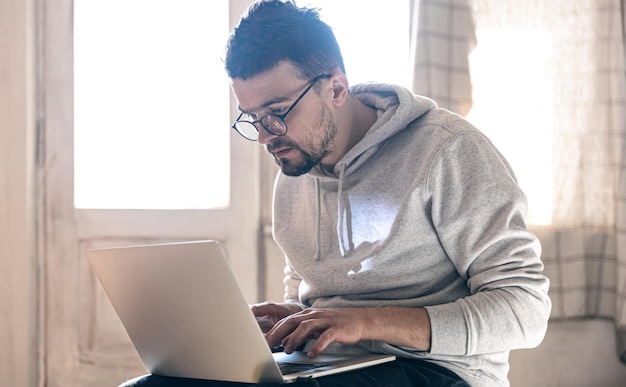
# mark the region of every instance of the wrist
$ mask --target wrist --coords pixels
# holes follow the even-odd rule
[[[431,341],[430,319],[427,310],[423,308],[387,307],[381,307],[368,309],[364,323],[365,340],[381,341],[393,345],[411,348],[421,351],[430,351]]]

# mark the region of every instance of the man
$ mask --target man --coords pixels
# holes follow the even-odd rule
[[[280,167],[274,190],[274,238],[286,256],[285,303],[261,303],[250,308],[265,328],[268,345],[291,352],[306,342],[309,357],[325,351],[390,353],[399,357],[396,362],[317,380],[318,385],[507,386],[509,350],[534,347],[543,340],[551,307],[547,278],[543,275],[539,241],[525,226],[526,200],[509,165],[488,139],[461,117],[438,107],[434,102],[398,86],[382,84],[349,85],[339,47],[329,26],[320,21],[316,11],[278,0],[267,0],[253,4],[228,41],[225,64],[241,112],[233,126],[241,135],[264,146]],[[167,378],[147,377],[140,380],[147,386],[165,382]]]

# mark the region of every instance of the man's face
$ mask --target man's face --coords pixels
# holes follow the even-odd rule
[[[308,172],[314,167],[319,164],[333,152],[337,127],[330,108],[326,101],[332,93],[332,88],[328,83],[328,79],[321,79],[304,95],[287,115],[284,120],[287,125],[287,133],[282,136],[271,134],[258,123],[258,142],[264,145],[284,174],[292,176],[298,176]],[[246,114],[241,118],[255,121],[268,114],[284,114],[311,83],[300,79],[291,65],[286,62],[282,62],[272,69],[247,80],[236,79],[232,81],[232,87],[239,103],[239,109]],[[315,90],[315,86],[323,88],[320,96]]]

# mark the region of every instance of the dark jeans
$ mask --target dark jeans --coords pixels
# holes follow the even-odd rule
[[[307,386],[334,387],[350,387],[361,386],[384,387],[470,387],[467,383],[454,373],[438,365],[421,360],[398,358],[396,361],[353,371],[312,379],[303,379],[287,385],[291,387]],[[206,380],[175,378],[153,375],[147,375],[125,382],[119,387],[170,387],[174,386],[187,387],[239,387],[248,386],[248,384],[240,383],[219,382]],[[263,387],[280,386],[277,384],[256,384]]]

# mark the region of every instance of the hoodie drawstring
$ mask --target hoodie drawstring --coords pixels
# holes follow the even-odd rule
[[[346,223],[352,220],[349,213],[349,209],[345,204],[343,197],[343,188],[346,165],[341,163],[339,172],[338,193],[338,218],[337,233],[339,240],[339,245],[342,256],[346,256],[346,253],[354,249],[352,238],[352,227]]]
[[[316,247],[315,260],[318,261],[321,259],[321,198],[319,178],[315,178],[316,202],[317,221],[316,230],[317,233],[316,238],[316,243],[317,243]]]

